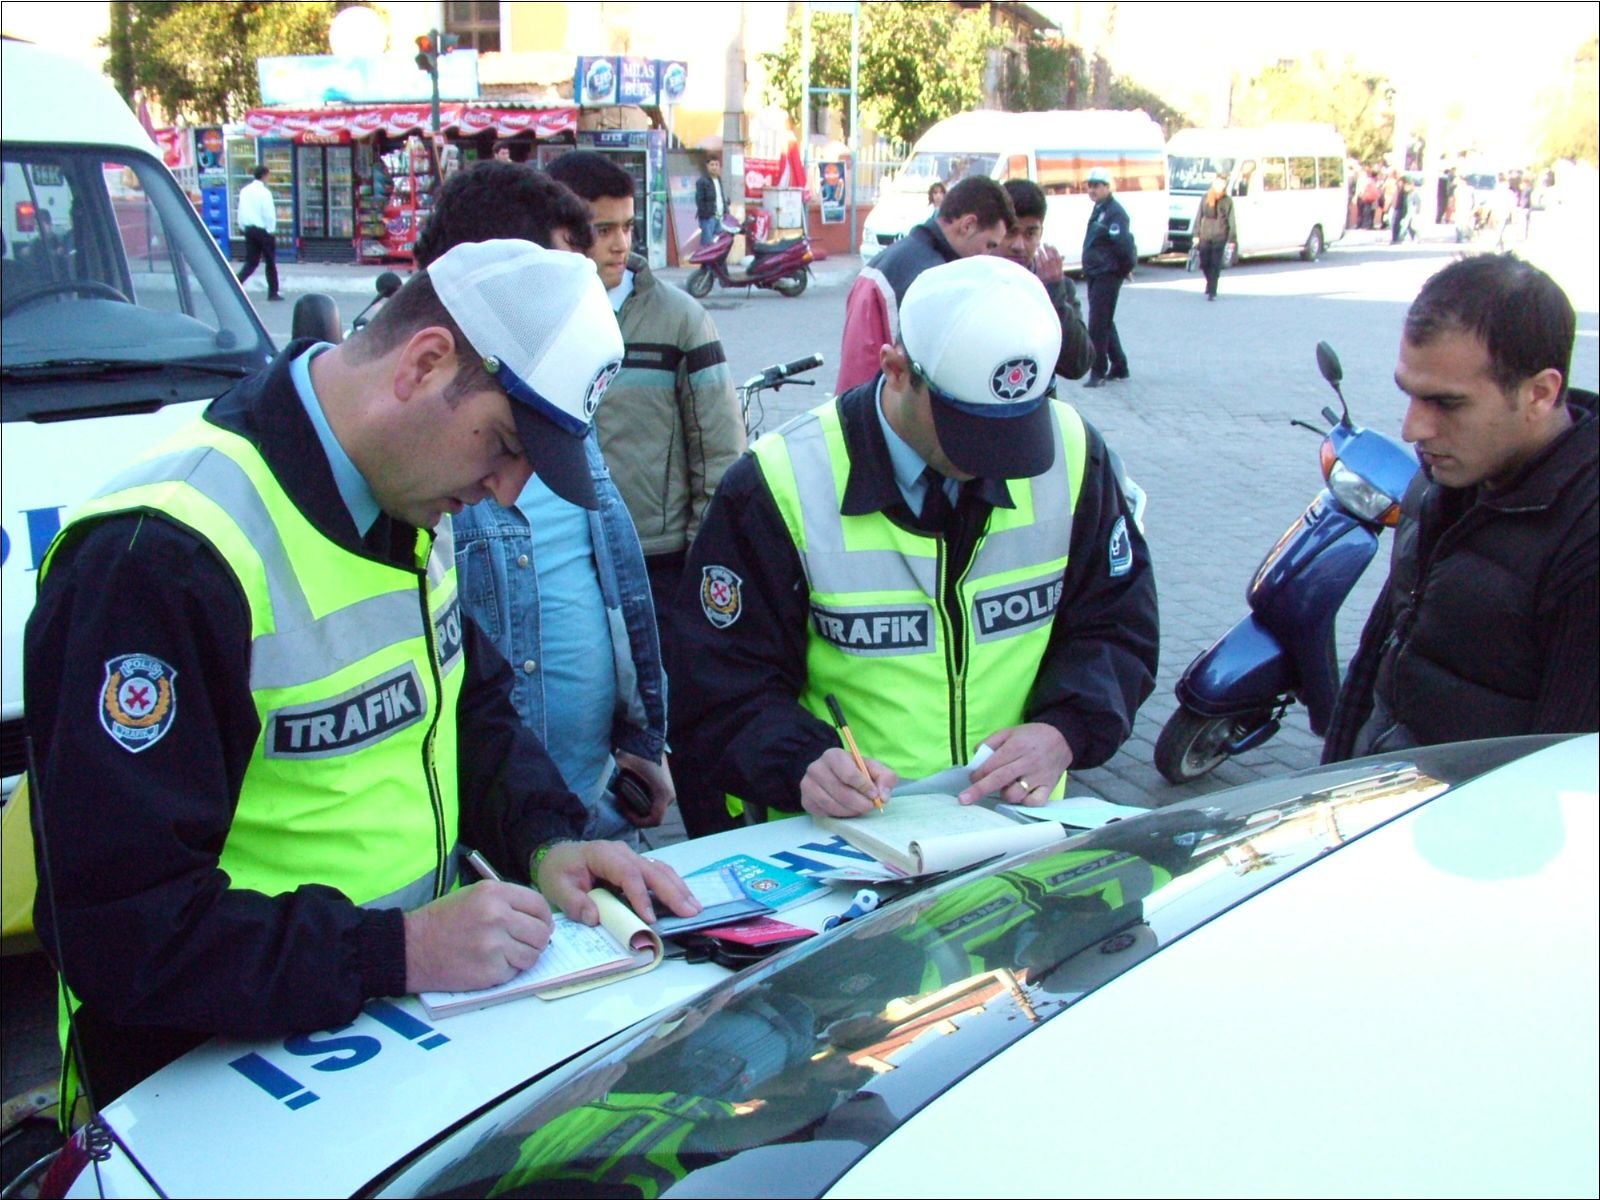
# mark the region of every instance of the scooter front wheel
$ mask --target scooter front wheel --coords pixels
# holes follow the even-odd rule
[[[1230,718],[1207,718],[1181,706],[1170,717],[1159,736],[1155,749],[1155,764],[1162,775],[1171,783],[1180,784],[1191,782],[1205,776],[1228,757],[1227,747],[1233,739],[1235,721]]]
[[[702,266],[688,278],[685,285],[686,289],[691,296],[697,299],[703,299],[709,295],[713,289],[715,281],[714,273],[708,267]]]

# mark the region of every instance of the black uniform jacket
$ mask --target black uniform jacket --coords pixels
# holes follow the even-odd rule
[[[800,782],[808,765],[840,740],[832,727],[800,707],[810,615],[809,592],[798,555],[753,456],[748,453],[725,474],[694,544],[677,604],[678,637],[673,680],[672,738],[679,757],[707,779],[719,802],[723,791],[777,810],[798,810]],[[1087,426],[1087,463],[1075,513],[1068,566],[1046,656],[1029,688],[1024,717],[1059,728],[1073,752],[1075,768],[1105,763],[1129,735],[1136,710],[1153,690],[1158,644],[1156,589],[1146,543],[1135,527],[1098,432]],[[876,409],[876,380],[838,398],[851,465],[842,511],[847,515],[882,511],[903,528],[918,528],[897,487]],[[1002,483],[979,480],[963,487],[949,539],[950,579],[960,576],[995,503],[1011,504]],[[714,566],[731,572],[742,581],[738,618],[723,629],[712,623],[701,604],[703,572]],[[1130,571],[1113,575],[1109,547],[1117,521],[1124,516],[1134,552]]]
[[[1109,196],[1094,208],[1087,224],[1081,256],[1082,272],[1086,278],[1108,274],[1123,277],[1131,273],[1135,266],[1137,251],[1127,212],[1114,197]]]
[[[1498,490],[1447,488],[1418,473],[1406,495],[1391,554],[1391,573],[1370,615],[1331,719],[1322,761],[1343,761],[1361,752],[1362,732],[1380,698],[1390,720],[1405,728],[1405,743],[1428,744],[1523,734],[1593,731],[1600,722],[1600,449],[1595,394],[1571,388],[1568,399],[1574,423]]]
[[[218,864],[259,727],[250,689],[250,622],[242,590],[214,550],[174,523],[146,514],[101,519],[58,550],[27,626],[25,648],[26,722],[34,743],[39,789],[31,810],[42,873],[35,926],[82,1005],[79,1016],[97,1102],[103,1103],[213,1033],[262,1038],[350,1021],[368,998],[405,992],[403,917],[398,909],[365,911],[328,886],[307,885],[277,897],[232,888]],[[551,838],[578,836],[585,812],[534,735],[523,727],[509,700],[510,669],[476,625],[465,619],[466,676],[458,704],[460,838],[485,853],[508,879],[527,880],[529,852]],[[296,342],[263,373],[241,383],[207,408],[207,419],[254,442],[301,511],[330,539],[361,554],[412,567],[416,530],[382,516],[362,541],[289,376],[289,362],[311,343]],[[146,750],[130,754],[101,727],[98,710],[109,658],[130,653],[152,654],[175,670],[175,715],[168,732]]]

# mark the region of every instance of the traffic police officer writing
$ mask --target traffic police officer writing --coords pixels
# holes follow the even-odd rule
[[[1060,790],[1067,766],[1103,763],[1128,735],[1135,711],[1152,690],[1157,657],[1156,598],[1148,556],[1098,434],[1069,406],[1049,398],[1061,327],[1043,286],[1027,270],[1000,258],[980,255],[929,269],[907,289],[897,344],[880,347],[878,376],[764,438],[724,478],[693,549],[681,601],[685,636],[674,676],[674,739],[683,758],[708,774],[728,812],[685,811],[691,833],[717,828],[748,807],[848,816],[864,813],[898,781],[969,761],[980,740],[994,751],[960,797],[965,803],[996,791],[1007,801],[1040,803]],[[824,699],[837,694],[868,762],[869,782],[838,743]]]
[[[259,1038],[349,1022],[369,997],[494,985],[533,963],[549,939],[551,905],[593,922],[589,887],[609,880],[650,920],[649,891],[685,915],[699,908],[675,874],[616,843],[575,842],[586,813],[509,703],[509,668],[460,607],[447,513],[489,496],[513,502],[533,468],[564,499],[596,504],[583,441],[623,346],[601,283],[586,258],[503,240],[457,247],[414,276],[361,334],[337,348],[299,341],[73,515],[48,554],[26,639],[25,689],[39,772],[33,812],[40,867],[39,933],[77,999],[76,1033],[100,1104],[214,1033]],[[510,880],[456,888],[457,849],[476,847]]]

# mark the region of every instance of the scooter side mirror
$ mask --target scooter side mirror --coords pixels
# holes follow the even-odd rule
[[[1342,368],[1337,354],[1326,341],[1317,343],[1316,356],[1320,372],[1339,398],[1343,415],[1341,423],[1348,427],[1351,423],[1347,404],[1344,399],[1340,385],[1342,378]],[[1323,412],[1328,416],[1328,409]]]
[[[401,277],[396,272],[386,271],[379,275],[375,281],[375,287],[378,297],[382,299],[388,299],[400,290],[403,284]]]
[[[1331,385],[1337,388],[1342,381],[1342,366],[1336,353],[1329,343],[1322,341],[1316,345],[1316,359],[1322,377]]]

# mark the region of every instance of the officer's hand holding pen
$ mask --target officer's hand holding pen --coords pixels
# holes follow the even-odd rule
[[[842,817],[860,816],[876,807],[881,808],[898,780],[897,774],[881,763],[865,758],[857,747],[836,697],[830,694],[826,698],[829,710],[844,747],[828,749],[809,766],[801,782],[801,804],[806,811],[819,815]]]
[[[550,906],[538,892],[517,884],[486,878],[484,882],[454,891],[403,916],[407,992],[468,990],[500,984],[533,964],[550,939],[552,923]]]

